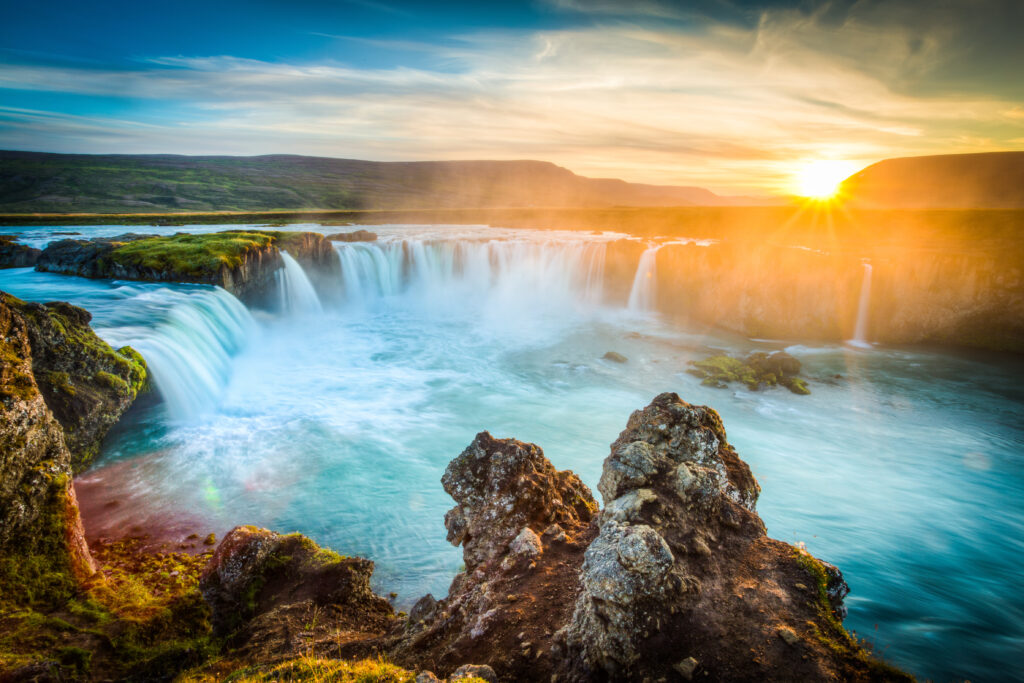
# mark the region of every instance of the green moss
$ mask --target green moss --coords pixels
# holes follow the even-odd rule
[[[781,385],[798,394],[810,394],[805,380],[795,376],[800,370],[800,362],[785,353],[766,354],[761,352],[755,352],[743,359],[736,358],[722,354],[691,362],[692,367],[686,372],[702,379],[702,385],[717,388],[726,388],[731,382],[741,382],[753,391],[766,387]]]
[[[115,390],[122,394],[126,394],[131,391],[131,387],[125,380],[118,376],[104,371],[98,371],[94,378],[99,384]]]
[[[51,371],[44,374],[48,383],[55,389],[73,397],[76,393],[75,387],[71,382],[71,378],[67,372],[59,372]]]
[[[821,562],[805,551],[795,548],[793,554],[795,560],[808,574],[815,589],[815,594],[812,604],[825,624],[825,630],[812,623],[811,630],[816,640],[836,655],[846,659],[851,659],[866,669],[869,674],[868,680],[900,681],[911,682],[916,679],[896,667],[873,656],[870,650],[870,644],[859,640],[847,631],[835,611],[828,596],[829,577]]]
[[[368,659],[352,661],[329,659],[312,656],[306,656],[263,667],[248,666],[225,671],[223,666],[190,672],[179,679],[179,683],[211,683],[215,681],[238,683],[260,683],[274,681],[352,683],[413,683],[417,673],[399,667],[380,659]],[[483,679],[474,677],[463,679],[466,683],[483,683]]]
[[[235,268],[241,264],[246,254],[253,250],[270,246],[276,240],[272,235],[253,231],[226,231],[217,233],[191,235],[187,234],[142,239],[117,245],[109,256],[110,261],[119,265],[150,269],[159,272],[170,272],[183,276],[200,278],[216,274],[222,267]]]

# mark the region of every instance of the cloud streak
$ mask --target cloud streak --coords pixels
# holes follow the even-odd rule
[[[825,31],[818,17],[791,11],[763,12],[753,27],[719,23],[688,31],[621,23],[557,31],[479,31],[436,46],[416,45],[442,71],[413,66],[368,70],[330,61],[282,63],[222,56],[196,58],[166,57],[142,61],[132,70],[10,62],[0,67],[0,89],[131,99],[135,119],[0,109],[0,146],[80,152],[295,153],[375,159],[538,158],[553,161],[586,175],[623,177],[635,181],[700,185],[724,192],[785,192],[789,178],[806,159],[845,158],[865,164],[888,156],[993,150],[1018,145],[1024,134],[1023,103],[996,92],[912,92],[906,85],[943,64],[952,35],[934,30],[925,40],[893,24],[884,29],[850,17]],[[156,115],[170,103],[189,112],[172,122]]]

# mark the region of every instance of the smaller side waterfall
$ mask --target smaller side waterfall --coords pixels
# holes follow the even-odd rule
[[[864,262],[863,267],[864,271],[859,301],[854,337],[850,342],[853,345],[863,347],[871,346],[867,340],[867,329],[870,305],[872,273],[872,264]]]
[[[644,312],[653,310],[656,291],[656,255],[661,245],[650,245],[640,257],[629,297],[627,307],[629,311]]]
[[[322,312],[322,306],[318,296],[309,278],[299,263],[290,255],[282,250],[281,255],[284,266],[275,273],[278,288],[280,296],[280,308],[283,312],[291,314],[309,314]]]
[[[130,344],[145,358],[155,385],[167,405],[169,414],[176,419],[190,418],[209,412],[215,408],[231,376],[232,357],[241,350],[255,331],[255,322],[246,307],[234,296],[221,288],[209,290],[197,290],[185,293],[169,289],[159,290],[148,296],[169,305],[161,321],[154,326],[134,325],[97,331],[112,345]]]

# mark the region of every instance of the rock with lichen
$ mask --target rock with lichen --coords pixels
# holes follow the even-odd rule
[[[463,452],[449,464],[442,478],[444,488],[458,503],[445,516],[448,539],[453,545],[462,545],[467,571],[505,554],[511,541],[527,528],[539,533],[553,523],[576,525],[590,517],[597,507],[589,490],[574,473],[556,471],[537,446],[512,439],[496,439],[487,432],[481,432]]]

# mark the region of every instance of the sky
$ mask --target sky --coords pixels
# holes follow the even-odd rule
[[[476,159],[542,159],[586,175],[660,184],[695,185],[726,194],[786,194],[801,171],[817,160],[845,161],[851,170],[894,156],[1024,149],[1024,0],[557,0],[422,2],[391,0],[104,1],[0,0],[0,149],[85,153],[296,154],[379,160]]]

